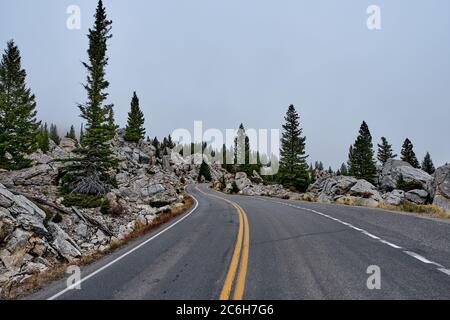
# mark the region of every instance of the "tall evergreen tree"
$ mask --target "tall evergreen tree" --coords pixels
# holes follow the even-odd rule
[[[392,146],[392,145],[388,143],[387,139],[383,136],[381,139],[381,144],[378,144],[378,152],[377,157],[381,164],[384,165],[387,161],[388,160],[397,157],[397,155],[393,153]]]
[[[38,145],[40,150],[45,153],[49,151],[49,133],[47,125],[47,123],[44,124],[46,125],[41,125],[38,136],[37,141],[38,141]]]
[[[234,162],[235,172],[244,172],[248,175],[252,175],[253,167],[250,163],[250,142],[248,137],[245,131],[244,125],[241,123],[234,141]]]
[[[346,164],[344,163],[343,162],[339,170],[341,175],[344,176],[348,176],[348,169]]]
[[[112,21],[108,20],[103,2],[99,0],[95,15],[95,24],[88,34],[89,46],[87,50],[89,61],[82,63],[88,73],[87,82],[84,86],[87,92],[88,99],[86,103],[79,106],[81,116],[86,122],[82,146],[75,151],[80,157],[67,168],[69,173],[65,178],[69,190],[74,193],[96,195],[101,195],[108,192],[112,183],[107,171],[116,166],[117,162],[112,155],[111,149],[107,142],[113,138],[115,131],[113,104],[105,105],[108,94],[104,91],[109,87],[109,83],[105,78],[105,69],[108,63],[107,50],[107,42],[112,37],[111,30]]]
[[[155,136],[153,140],[152,139],[152,144],[155,148],[155,155],[157,158],[161,158],[161,145],[157,137]]]
[[[38,147],[37,140],[40,124],[36,119],[36,106],[35,97],[26,86],[26,71],[22,68],[20,51],[12,40],[8,42],[0,64],[0,168],[7,169],[21,169],[30,165],[31,161],[25,158],[25,155],[35,151]]]
[[[406,138],[403,144],[401,152],[401,160],[407,162],[413,166],[415,168],[420,168],[420,166],[416,156],[413,149],[413,145],[411,141],[407,138]]]
[[[211,181],[211,179],[212,179],[209,165],[203,160],[200,166],[199,170],[198,181],[201,181],[202,176],[206,181]]]
[[[314,169],[315,167],[316,171],[322,171],[324,170],[324,166],[322,162],[320,161],[316,161],[315,164]]]
[[[141,110],[139,104],[139,99],[134,91],[131,103],[131,109],[128,115],[128,122],[125,131],[125,135],[124,137],[126,141],[133,142],[137,142],[141,139],[144,139],[145,135],[145,129],[143,125],[145,121],[143,112]]]
[[[57,127],[55,124],[51,124],[50,127],[49,138],[57,145],[61,144],[60,143],[61,138],[60,138]]]
[[[432,174],[435,172],[435,167],[431,158],[431,156],[429,152],[427,152],[422,162],[421,169],[431,175]]]
[[[66,133],[66,138],[69,138],[75,141],[77,141],[77,139],[74,126],[72,124],[69,131],[69,132]]]
[[[84,137],[84,127],[82,122],[80,129],[79,138],[79,142],[81,145]]]
[[[300,191],[304,191],[307,189],[309,182],[308,166],[306,162],[307,157],[305,150],[306,137],[302,137],[302,128],[300,127],[299,116],[293,105],[290,105],[285,117],[285,122],[282,127],[283,127],[281,142],[279,168],[279,172],[278,174],[281,185],[282,184],[286,187],[292,187]]]
[[[369,182],[375,183],[376,171],[376,166],[375,164],[372,137],[367,124],[364,120],[359,131],[359,135],[356,140],[353,146],[350,147],[348,164],[349,168],[349,175],[353,176],[359,179],[364,179]]]

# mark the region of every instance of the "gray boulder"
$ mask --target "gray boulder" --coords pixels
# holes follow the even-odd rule
[[[237,172],[235,176],[235,182],[237,186],[238,189],[242,191],[243,190],[247,187],[251,186],[252,184],[252,182],[247,177],[246,173],[242,172]]]
[[[52,235],[53,236],[52,247],[58,251],[58,253],[69,261],[73,261],[73,259],[81,256],[81,252],[80,249],[72,238],[63,230],[56,224],[52,222],[48,223],[48,228]]]
[[[378,202],[382,201],[382,199],[381,195],[378,191],[374,185],[365,180],[358,180],[356,184],[350,189],[349,193],[351,196],[355,196],[367,199],[371,199]]]
[[[450,211],[450,165],[446,165],[437,169],[434,175],[435,179],[433,185],[433,191],[434,199],[433,204],[437,206],[446,211]]]
[[[63,149],[65,152],[69,153],[73,152],[77,145],[77,143],[76,141],[72,139],[67,137],[62,137],[59,145],[61,149]]]
[[[415,189],[417,190],[412,190],[408,192],[406,192],[405,197],[405,199],[413,203],[421,205],[426,203],[429,195],[427,191],[423,190],[421,190]]]
[[[387,191],[393,190],[397,188],[397,183],[400,177],[403,176],[404,181],[408,183],[416,183],[422,186],[422,189],[425,190],[430,191],[433,180],[433,177],[427,173],[419,169],[413,167],[408,163],[400,160],[390,159],[385,163],[382,169],[379,179],[381,189]]]
[[[392,191],[385,194],[383,196],[385,204],[397,206],[401,204],[405,197],[405,191],[396,189]]]

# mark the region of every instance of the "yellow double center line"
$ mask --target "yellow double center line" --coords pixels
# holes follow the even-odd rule
[[[221,300],[229,300],[234,286],[234,292],[232,298],[234,300],[242,300],[244,295],[248,263],[249,249],[249,226],[247,216],[244,210],[238,204],[234,202],[216,195],[208,194],[197,188],[196,189],[200,192],[206,195],[220,199],[232,205],[237,211],[239,218],[239,228],[234,250],[232,258],[224,284],[224,285],[219,298]]]

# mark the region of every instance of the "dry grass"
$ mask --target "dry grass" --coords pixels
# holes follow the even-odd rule
[[[398,206],[379,203],[375,208],[392,211],[401,212],[412,213],[420,215],[429,217],[446,219],[450,219],[450,213],[445,211],[438,207],[434,205],[420,205],[405,201]],[[341,198],[335,201],[336,204],[351,206],[369,207],[362,201],[358,201],[358,199],[345,198]]]
[[[1,293],[4,299],[16,299],[31,293],[51,282],[60,279],[66,275],[67,275],[66,271],[69,266],[75,264],[80,266],[84,266],[96,261],[102,257],[115,251],[131,241],[140,237],[179,216],[191,208],[194,202],[191,197],[187,197],[182,206],[181,206],[160,214],[149,224],[145,225],[137,225],[134,231],[121,240],[112,240],[106,250],[102,251],[97,251],[89,255],[81,257],[77,262],[71,264],[67,262],[62,263],[55,266],[50,269],[40,273],[32,275],[19,285],[8,288]]]
[[[439,218],[446,219],[450,219],[450,213],[445,211],[438,207],[434,205],[419,205],[407,202],[403,202],[398,206],[383,204],[379,204],[378,208],[387,210],[403,212],[413,213],[429,217]]]
[[[302,197],[302,201],[313,202],[317,201],[316,200],[312,195],[308,194],[303,194]]]

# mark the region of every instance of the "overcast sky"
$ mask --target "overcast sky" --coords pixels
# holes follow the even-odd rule
[[[207,128],[236,128],[242,121],[246,127],[271,129],[280,127],[289,104],[294,104],[301,115],[310,161],[320,160],[335,168],[347,159],[348,146],[354,142],[362,120],[367,120],[376,144],[384,134],[399,153],[404,137],[411,138],[420,161],[428,149],[437,166],[450,161],[450,1],[446,0],[371,0],[316,0],[312,1],[220,0],[104,0],[108,14],[113,21],[113,38],[110,43],[107,77],[110,82],[110,102],[114,102],[117,122],[124,126],[132,94],[136,90],[146,117],[148,135],[162,137],[178,127],[192,130],[194,120],[202,120]],[[85,72],[80,61],[87,60],[87,32],[93,21],[96,0],[0,0],[0,47],[3,51],[8,39],[14,39],[22,52],[23,64],[28,73],[28,84],[37,97],[39,119],[55,123],[65,130],[69,124],[81,124],[76,103],[85,101],[86,95],[81,85],[85,80]],[[382,30],[368,31],[366,9],[371,3],[381,7]],[[72,4],[81,7],[81,30],[70,30],[66,27],[67,7]]]

